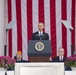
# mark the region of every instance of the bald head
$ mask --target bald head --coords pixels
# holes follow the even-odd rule
[[[59,48],[58,52],[59,54],[59,56],[64,56],[64,48]]]

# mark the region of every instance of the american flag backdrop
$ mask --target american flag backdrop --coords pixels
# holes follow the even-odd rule
[[[51,40],[52,52],[52,57],[54,57],[58,54],[57,52],[59,47],[63,47],[65,50],[65,56],[70,56],[71,54],[71,45],[73,45],[75,51],[76,47],[75,49],[76,41],[76,0],[7,0],[8,2],[7,1],[8,9],[8,23],[12,20],[17,20],[15,24],[12,28],[13,29],[9,30],[8,35],[8,55],[12,57],[14,57],[15,56],[17,51],[20,50],[21,50],[23,55],[23,59],[26,59],[27,61],[28,57],[27,51],[28,45],[28,41],[31,40],[32,34],[33,33],[38,30],[38,24],[39,22],[43,22],[45,26],[45,27],[44,31],[49,34],[50,39],[48,40]],[[72,37],[71,39],[71,34],[69,30],[68,31],[62,23],[61,20],[65,20],[69,21],[74,29],[72,31]]]

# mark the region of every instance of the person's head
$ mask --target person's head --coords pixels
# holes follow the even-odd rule
[[[22,60],[22,52],[20,51],[18,51],[16,55],[17,60]]]
[[[59,48],[58,52],[59,56],[64,56],[64,48]]]
[[[38,29],[39,31],[43,31],[44,27],[44,25],[41,21],[38,25]]]

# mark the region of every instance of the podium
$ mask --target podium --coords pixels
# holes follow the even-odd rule
[[[42,62],[41,63],[39,62],[35,63],[31,62],[32,63],[15,63],[15,75],[66,75],[64,72],[64,63],[56,63],[44,62],[46,63]],[[72,75],[74,75],[73,73]],[[68,74],[67,73],[67,75],[68,75]],[[69,73],[69,75],[70,75],[70,74]],[[76,74],[75,73],[75,75],[76,75]]]
[[[28,55],[31,63],[32,62],[49,62],[50,61],[50,57],[52,52],[51,47],[51,42],[48,40],[30,40],[28,46]]]

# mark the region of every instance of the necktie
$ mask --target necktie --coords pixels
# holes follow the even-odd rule
[[[62,62],[63,58],[61,55],[61,60]]]
[[[42,35],[40,31],[40,40],[42,40]]]

